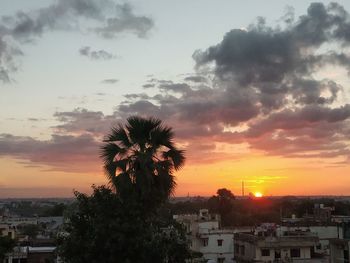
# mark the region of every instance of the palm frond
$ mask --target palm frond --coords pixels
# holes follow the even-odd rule
[[[132,141],[139,144],[142,149],[144,147],[146,143],[150,141],[150,137],[151,131],[157,127],[161,124],[161,120],[154,118],[144,118],[137,116],[132,116],[127,119],[127,121],[126,128]]]
[[[106,176],[109,181],[113,181],[116,176],[116,166],[114,162],[110,163],[106,163],[104,166],[104,168],[105,174]]]
[[[151,131],[150,136],[150,141],[152,146],[156,148],[163,146],[170,148],[174,147],[173,146],[173,142],[172,142],[174,135],[174,134],[171,128],[169,127],[157,126]]]
[[[111,133],[109,135],[108,134],[104,140],[106,142],[115,142],[119,143],[122,147],[130,147],[132,146],[132,142],[131,142],[127,132],[121,124],[119,124],[111,129]]]
[[[183,150],[179,150],[174,147],[174,148],[171,149],[162,153],[163,158],[168,159],[170,159],[173,163],[175,171],[176,170],[178,170],[182,168],[185,162],[185,151]]]
[[[126,150],[125,149],[120,147],[114,143],[110,142],[108,142],[101,147],[101,151],[100,156],[103,160],[105,164],[108,163],[112,163],[117,155],[124,155]]]

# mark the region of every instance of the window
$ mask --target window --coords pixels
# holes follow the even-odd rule
[[[217,263],[224,263],[225,259],[226,258],[218,258],[217,261]]]
[[[217,242],[218,246],[222,246],[223,242],[223,240],[222,239],[218,239]]]
[[[242,245],[240,247],[240,254],[243,255],[245,254],[245,247],[246,246]]]
[[[276,250],[275,253],[275,259],[280,259],[281,257],[281,252]]]
[[[261,249],[261,255],[265,257],[268,256],[270,256],[270,250],[268,249]]]
[[[319,244],[321,243],[317,244],[316,249],[319,250],[322,248],[321,244]]]
[[[236,244],[234,246],[234,252],[237,254],[239,254],[239,246],[240,245]]]
[[[292,258],[299,258],[300,256],[300,248],[293,248],[295,249],[291,249],[290,252]]]
[[[349,262],[349,251],[347,250],[345,250],[343,251],[344,255],[343,253],[344,257],[344,262]]]
[[[204,238],[202,239],[203,245],[204,246],[208,246],[208,238]]]

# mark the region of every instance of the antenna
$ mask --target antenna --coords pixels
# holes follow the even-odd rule
[[[244,181],[242,181],[242,198],[244,195]]]

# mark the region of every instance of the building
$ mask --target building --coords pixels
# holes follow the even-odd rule
[[[315,262],[328,262],[328,259],[322,257],[314,253],[314,247],[318,244],[319,239],[315,233],[298,231],[294,232],[290,231],[286,231],[282,233],[277,231],[276,227],[272,226],[265,227],[261,227],[250,233],[235,233],[234,238],[234,257],[237,262],[283,262],[303,262],[308,263]]]
[[[350,248],[350,240],[346,239],[333,239],[331,240],[330,241],[330,262],[333,263],[349,263],[350,261],[350,252],[349,254]]]
[[[317,253],[324,255],[330,255],[330,240],[344,237],[343,236],[343,227],[339,224],[329,223],[324,225],[310,224],[301,224],[290,226],[292,225],[283,225],[278,227],[277,231],[279,231],[281,235],[286,232],[307,232],[316,234],[319,239],[319,243],[315,244],[314,251]]]
[[[9,224],[7,224],[1,223],[0,226],[0,236],[7,236],[13,239],[15,239],[16,235],[16,228],[13,226]]]
[[[178,222],[182,223],[185,226],[190,245],[191,250],[202,253],[204,258],[212,262],[223,263],[233,262],[233,235],[234,231],[231,229],[221,229],[220,224],[220,216],[216,214],[210,214],[207,209],[201,209],[198,214],[174,215],[174,219]]]
[[[15,248],[12,252],[7,254],[4,263],[38,263],[55,262],[59,262],[57,257],[55,253],[56,247],[37,247],[25,246],[21,246],[19,247],[15,247]]]

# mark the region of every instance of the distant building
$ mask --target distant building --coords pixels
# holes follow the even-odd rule
[[[283,225],[279,227],[277,231],[282,235],[287,232],[307,232],[315,234],[320,239],[313,249],[317,253],[324,255],[330,255],[330,248],[329,243],[331,239],[339,238],[343,238],[343,229],[341,225],[332,223],[325,225],[307,224],[309,225],[299,223],[298,225],[293,226]]]
[[[330,222],[331,220],[331,216],[332,212],[336,209],[333,207],[328,207],[323,205],[325,204],[316,204],[315,203],[313,212],[315,221],[326,222]]]
[[[257,228],[253,233],[236,233],[234,236],[234,257],[237,263],[244,262],[259,262],[263,263],[274,262],[303,262],[308,263],[315,262],[328,262],[327,258],[320,257],[314,253],[314,247],[319,243],[319,238],[314,233],[297,231],[297,232],[287,231],[282,233],[277,231],[276,227],[272,226]]]
[[[220,229],[220,216],[216,214],[210,214],[207,209],[201,209],[198,214],[174,215],[174,219],[178,222],[182,223],[185,226],[190,245],[191,250],[202,253],[205,259],[217,263],[224,263],[233,262],[233,235],[234,231],[231,229]]]
[[[0,236],[7,236],[13,239],[15,239],[16,235],[16,230],[14,226],[12,226],[9,224],[0,223]]]

